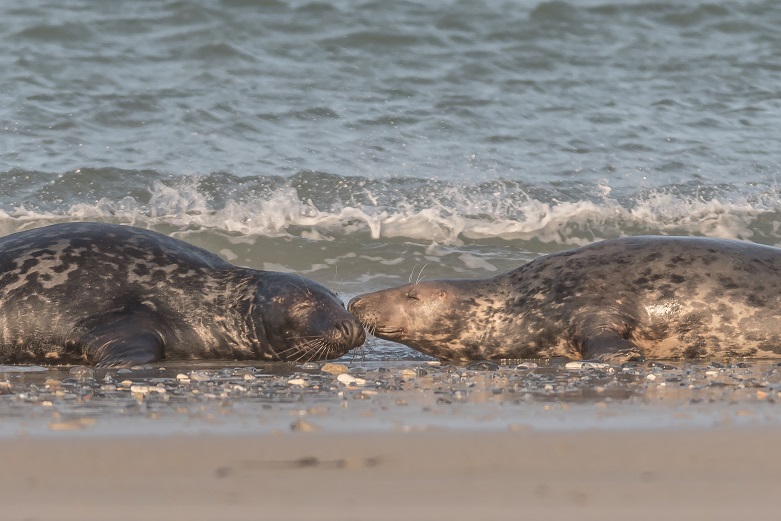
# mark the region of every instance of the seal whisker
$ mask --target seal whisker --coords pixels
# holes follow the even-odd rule
[[[418,264],[415,264],[412,269],[408,278],[408,283],[412,284],[412,280],[414,273],[415,268],[416,270],[417,265]]]
[[[423,272],[427,266],[428,264],[427,262],[421,269],[416,280],[415,285],[418,285],[421,281],[423,277]]]

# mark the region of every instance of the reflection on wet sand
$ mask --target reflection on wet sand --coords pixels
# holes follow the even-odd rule
[[[0,435],[35,434],[66,430],[107,434],[212,432],[226,434],[282,432],[413,431],[441,428],[479,430],[620,428],[653,429],[664,427],[696,427],[720,423],[776,425],[775,402],[781,398],[781,363],[764,361],[625,364],[621,365],[557,361],[533,361],[479,362],[464,366],[441,365],[437,362],[372,362],[356,364],[251,364],[180,363],[121,370],[100,370],[84,367],[53,368],[0,366]]]

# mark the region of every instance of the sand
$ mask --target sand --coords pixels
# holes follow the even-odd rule
[[[117,438],[66,437],[56,439],[16,438],[0,443],[0,455],[5,466],[0,485],[4,520],[127,520],[150,519],[214,520],[247,519],[303,520],[495,519],[600,520],[777,518],[781,498],[778,491],[781,457],[777,448],[781,430],[723,429],[646,432],[579,431],[575,432],[448,432],[348,434],[294,433],[251,437],[192,436]]]
[[[31,370],[0,369],[0,458],[5,467],[0,476],[1,520],[230,520],[234,519],[309,520],[489,519],[600,520],[776,518],[781,502],[781,455],[777,448],[781,430],[781,367],[770,362],[744,364],[687,364],[599,368],[473,366],[452,368],[416,363],[348,368],[355,381],[313,368],[201,368],[196,370],[145,368],[123,373],[94,373],[84,368]]]

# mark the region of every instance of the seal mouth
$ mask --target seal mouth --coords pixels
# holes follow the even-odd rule
[[[375,336],[390,336],[397,337],[402,336],[404,332],[404,328],[378,327],[377,327],[371,332]]]

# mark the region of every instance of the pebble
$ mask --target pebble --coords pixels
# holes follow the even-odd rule
[[[203,382],[211,380],[212,376],[208,372],[204,371],[191,371],[189,375],[190,380],[197,382]]]
[[[499,365],[495,363],[486,361],[480,361],[468,365],[464,368],[468,370],[485,371],[495,371],[499,370]]]
[[[69,374],[74,378],[82,380],[88,378],[92,378],[94,375],[94,370],[88,367],[81,366],[77,366],[70,369]]]
[[[131,393],[144,395],[149,394],[150,390],[149,386],[143,385],[139,385],[135,384],[130,386],[130,389]]]
[[[318,426],[312,423],[299,419],[292,423],[290,427],[292,431],[303,432],[315,432],[321,430]]]
[[[667,371],[668,370],[674,370],[678,369],[674,366],[662,363],[660,362],[652,361],[648,363],[648,367],[653,368],[655,368]]]
[[[349,385],[362,386],[366,384],[366,380],[362,378],[352,377],[354,376],[344,373],[346,374],[339,374],[336,379],[341,383],[345,385]]]
[[[289,385],[299,386],[303,387],[307,385],[307,381],[301,378],[294,378],[287,381]]]
[[[320,365],[318,363],[312,362],[307,362],[303,364],[302,363],[301,369],[306,370],[316,370],[320,369]]]
[[[176,379],[178,382],[183,383],[190,383],[190,378],[187,374],[179,373],[181,374],[177,374]]]
[[[406,368],[401,371],[401,376],[407,378],[414,378],[424,376],[428,374],[426,370],[422,368],[414,367],[416,368]]]
[[[595,369],[606,369],[610,367],[610,364],[602,362],[592,361],[573,361],[565,364],[565,369],[572,370]]]
[[[326,373],[337,375],[344,374],[348,372],[348,368],[345,364],[325,363],[320,370]]]

